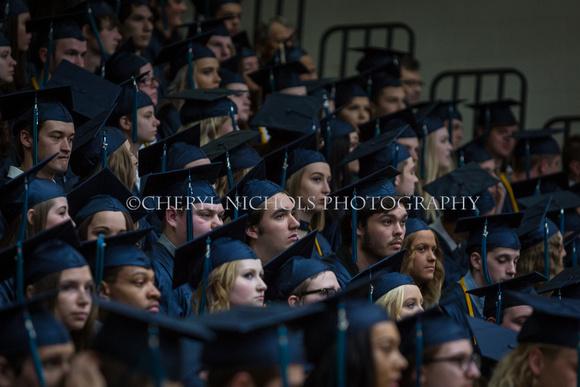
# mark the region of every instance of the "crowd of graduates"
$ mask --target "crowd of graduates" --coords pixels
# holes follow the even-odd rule
[[[301,47],[293,26],[279,15],[262,25],[253,43],[243,29],[241,0],[194,0],[198,21],[183,21],[192,11],[183,0],[92,0],[64,2],[2,0],[0,42],[0,387],[9,386],[486,386],[579,386],[580,318],[580,277],[576,248],[580,231],[580,136],[568,137],[562,150],[554,136],[562,131],[522,128],[512,110],[521,102],[511,101],[422,100],[421,62],[408,53],[381,47],[361,47],[355,76],[319,79],[312,57]],[[464,141],[463,108],[473,109],[477,121],[472,141]]]

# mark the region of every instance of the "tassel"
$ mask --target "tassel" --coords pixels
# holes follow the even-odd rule
[[[236,125],[235,118],[234,108],[234,104],[231,100],[230,103],[230,118],[232,123],[233,131],[237,131],[238,130]]]
[[[577,266],[577,258],[576,245],[576,241],[572,242],[572,266],[575,267]]]
[[[120,13],[121,1],[123,0],[116,0],[115,14],[118,19]]]
[[[226,161],[227,173],[228,177],[229,189],[233,189],[234,187],[233,175],[231,166],[230,159],[229,151],[226,151]]]
[[[137,142],[138,120],[137,114],[138,106],[138,92],[139,92],[137,84],[135,77],[132,77],[133,82],[134,96],[133,116],[132,131],[132,142],[135,143]]]
[[[107,149],[108,145],[107,140],[107,131],[103,132],[103,140],[101,156],[102,158],[102,169],[106,169],[107,167],[107,157],[108,159]]]
[[[448,112],[448,123],[449,141],[452,146],[453,144],[453,117],[454,109],[452,104],[450,104]]]
[[[565,219],[564,208],[562,207],[560,207],[560,231],[563,238],[565,234]]]
[[[375,121],[375,130],[374,137],[378,137],[380,134],[380,119],[377,118]]]
[[[96,293],[99,294],[100,292],[103,275],[104,267],[105,253],[105,249],[106,245],[104,241],[103,234],[99,234],[96,245],[97,250],[96,255],[95,281],[95,285]]]
[[[544,248],[545,268],[545,275],[549,280],[550,278],[550,273],[549,268],[550,264],[549,255],[549,251],[548,230],[548,224],[547,220],[545,220],[544,225]]]
[[[427,127],[425,123],[423,126],[423,137],[422,135],[423,141],[421,153],[421,180],[425,180],[425,163],[426,145],[427,131]]]
[[[9,16],[10,6],[10,0],[7,0],[6,3],[4,13],[5,20],[3,24],[2,25],[2,34],[5,35],[6,35],[6,30],[7,20]]]
[[[33,112],[33,159],[34,167],[38,162],[38,97],[36,92],[35,94],[35,98]]]
[[[207,304],[207,291],[208,277],[211,271],[212,271],[211,266],[211,239],[208,237],[206,241],[206,251],[205,255],[203,271],[202,290],[202,294],[199,312],[199,315],[202,316],[204,315]]]
[[[496,306],[496,323],[497,325],[501,325],[501,319],[502,299],[502,293],[500,288],[501,288],[500,282],[498,285],[500,287],[497,294],[498,296],[498,300]]]
[[[166,172],[167,151],[167,146],[165,141],[163,147],[162,161],[161,168],[161,172]]]
[[[38,352],[37,341],[37,337],[36,332],[34,327],[27,307],[25,307],[23,311],[23,316],[27,333],[29,340],[29,344],[30,350],[32,357],[34,366],[38,379],[40,386],[45,387],[46,385],[44,378],[42,366]]]
[[[166,4],[165,0],[160,0],[161,11],[162,15],[163,29],[166,31],[168,31],[169,27]]]
[[[415,327],[416,331],[416,381],[415,383],[416,387],[421,387],[421,371],[423,360],[423,337],[422,324],[422,320],[421,316],[419,316]]]
[[[287,370],[290,363],[290,352],[288,336],[288,329],[283,325],[278,326],[278,341],[280,357],[280,369],[283,383],[283,387],[290,387],[288,379]]]
[[[353,192],[353,196],[355,200],[355,206],[353,206],[352,213],[352,236],[351,234],[352,240],[352,259],[353,263],[357,264],[357,214],[356,201],[357,193],[356,188]]]
[[[236,185],[235,199],[236,205],[234,207],[234,220],[238,218],[239,214],[238,205],[239,196],[237,191],[237,187]]]
[[[187,221],[186,225],[187,241],[191,241],[194,239],[193,220],[193,209],[191,208],[193,205],[189,198],[193,198],[193,193],[191,176],[188,177],[187,198]]]
[[[274,74],[272,69],[270,69],[269,79],[271,92],[272,93],[276,91],[275,84]]]
[[[193,75],[193,46],[191,42],[188,45],[188,77],[190,89],[193,90],[195,89],[195,85]]]
[[[288,165],[288,157],[287,148],[286,150],[284,160],[282,168],[282,172],[281,187],[285,187],[286,178]]]
[[[88,17],[93,33],[97,40],[98,45],[101,52],[102,59],[102,63],[103,62],[107,61],[108,57],[108,55],[105,50],[102,43],[97,26],[95,22],[93,12],[91,6],[90,8],[90,3],[87,2],[87,9]]]
[[[346,343],[347,331],[349,323],[347,319],[345,303],[341,301],[338,305],[337,339],[336,348],[336,360],[337,384],[336,382],[337,387],[346,387],[346,369],[345,365],[346,347]]]
[[[151,365],[153,368],[153,376],[154,382],[156,387],[160,387],[164,385],[166,380],[165,373],[163,369],[159,347],[159,327],[155,324],[150,324],[148,327],[148,344],[149,352],[151,356]]]
[[[49,29],[48,46],[44,68],[43,81],[43,87],[45,87],[48,82],[48,78],[50,69],[51,57],[53,41],[53,31],[54,33],[53,21],[51,21]]]
[[[525,142],[525,151],[526,175],[526,179],[529,180],[530,178],[530,147],[529,140],[526,139]]]
[[[459,159],[460,167],[464,167],[465,165],[465,158],[464,151],[460,151],[460,155]]]
[[[492,284],[491,278],[490,278],[487,265],[487,245],[486,247],[488,232],[488,224],[487,217],[485,220],[483,233],[482,242],[482,263],[486,281],[488,285]]]

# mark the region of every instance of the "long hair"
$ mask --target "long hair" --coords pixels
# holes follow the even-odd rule
[[[238,260],[222,264],[216,268],[209,274],[206,291],[206,296],[207,300],[206,307],[206,311],[210,313],[217,311],[230,309],[229,295],[233,290],[238,272]],[[191,298],[191,306],[198,316],[200,312],[202,293],[203,295],[203,282],[201,280]]]
[[[423,297],[425,307],[435,306],[439,301],[441,294],[442,285],[444,281],[445,273],[443,262],[444,255],[437,236],[432,230],[437,248],[435,252],[436,259],[434,275],[432,280],[426,282],[418,285]],[[413,265],[416,254],[415,246],[414,242],[417,236],[416,232],[405,237],[403,241],[402,249],[407,249],[401,266],[401,273],[406,274],[414,278],[413,271]]]
[[[84,326],[81,330],[69,332],[73,340],[77,352],[89,348],[94,334],[94,323],[98,312],[95,304],[92,304],[90,312],[86,322]],[[39,294],[58,289],[60,280],[61,272],[57,272],[48,275],[33,284],[35,294]],[[55,312],[58,296],[47,300],[45,305],[47,309],[53,313]]]
[[[88,216],[85,220],[83,220],[81,224],[77,226],[77,230],[80,240],[84,241],[88,240],[88,228],[95,214]],[[131,217],[128,213],[121,212],[125,219],[126,228],[127,232],[135,230],[137,228]]]
[[[306,211],[305,207],[308,206],[308,198],[304,198],[300,193],[300,186],[303,178],[306,171],[306,167],[304,167],[294,173],[287,179],[285,189],[289,194],[295,201],[295,203],[299,203],[299,198],[301,201],[301,206],[304,208],[296,208],[296,211]],[[319,233],[323,230],[325,223],[324,212],[320,211],[313,214],[311,221],[311,229],[313,230],[318,229]]]
[[[233,187],[229,187],[229,183],[227,173],[226,175],[219,177],[216,183],[216,191],[221,198]],[[252,168],[245,168],[247,169],[240,170],[232,173],[233,183],[235,184],[239,182]]]
[[[26,227],[27,237],[33,236],[45,230],[47,217],[50,210],[56,203],[56,197],[37,204],[31,208],[35,210],[33,211],[31,216],[32,224],[26,218],[27,225]],[[5,233],[0,241],[0,249],[14,245],[17,241],[19,228],[22,217],[20,213],[10,224]]]
[[[214,140],[218,137],[217,134],[222,125],[223,125],[231,118],[228,116],[220,116],[218,117],[207,118],[199,121],[184,124],[179,128],[177,132],[180,132],[195,125],[200,124],[200,146],[206,145],[208,143]]]
[[[533,387],[537,386],[538,382],[530,368],[528,360],[529,355],[532,349],[537,348],[541,351],[543,355],[550,359],[554,359],[563,348],[554,345],[537,343],[521,343],[518,347],[502,358],[496,366],[489,382],[488,386],[493,387],[515,387],[524,386]]]
[[[545,270],[544,243],[544,241],[520,251],[520,259],[519,259],[516,270],[516,276],[518,276],[536,271],[543,274]],[[558,233],[549,238],[548,241],[550,268],[550,279],[559,273],[565,268],[561,257],[561,253],[564,248],[559,231]]]
[[[107,157],[107,166],[127,188],[127,189],[131,191],[136,181],[136,170],[133,164],[130,150],[125,147],[125,145],[121,145],[120,147]],[[102,163],[99,163],[98,167],[85,179],[83,181],[96,174],[102,170]],[[80,181],[77,185],[81,183]]]
[[[401,311],[403,306],[404,298],[404,286],[400,286],[396,288],[391,290],[379,298],[375,303],[385,309],[389,316],[394,319],[399,320],[401,319]]]
[[[7,23],[6,30],[6,38],[10,41],[10,45],[12,52],[12,56],[17,62],[14,74],[13,82],[4,86],[1,90],[6,93],[11,93],[20,90],[30,83],[27,78],[27,65],[26,52],[19,50],[18,43],[18,16],[10,18],[5,22]]]
[[[419,167],[419,182],[416,186],[419,193],[424,199],[424,202],[429,203],[431,198],[430,194],[423,190],[423,186],[428,184],[440,177],[454,170],[455,168],[455,162],[452,156],[449,167],[440,167],[439,164],[436,146],[436,133],[432,133],[426,136],[426,144],[424,166],[425,170],[424,179],[421,179],[420,169],[422,164],[421,157],[421,152],[419,152],[418,169]],[[431,206],[426,212],[429,221],[434,221],[436,217],[435,209]],[[421,150],[423,146],[423,140],[419,139],[419,144]]]

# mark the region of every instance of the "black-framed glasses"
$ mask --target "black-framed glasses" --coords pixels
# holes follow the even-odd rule
[[[302,293],[302,296],[306,296],[308,295],[320,293],[323,294],[326,298],[330,298],[337,294],[338,290],[337,290],[333,288],[322,288],[320,289],[313,290],[307,291]]]
[[[425,362],[425,363],[446,362],[452,362],[457,364],[464,373],[468,371],[470,366],[472,363],[476,365],[479,370],[481,367],[481,356],[475,352],[470,355],[458,355],[447,357],[439,358],[435,358]]]

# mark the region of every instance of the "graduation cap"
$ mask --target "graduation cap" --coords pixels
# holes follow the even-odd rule
[[[463,122],[462,114],[457,109],[457,104],[464,102],[464,99],[456,99],[452,100],[436,100],[436,101],[420,103],[412,107],[418,109],[418,115],[424,115],[426,108],[429,116],[438,118],[441,122],[448,121],[449,141],[452,142],[453,122],[453,118]]]
[[[347,105],[344,105],[320,120],[320,125],[323,137],[325,142],[326,148],[326,159],[331,161],[331,155],[332,143],[335,139],[347,136],[351,133],[356,132],[356,128],[351,124],[347,121],[335,118],[334,114],[343,109]],[[348,139],[350,142],[350,137]]]
[[[456,152],[459,167],[462,167],[471,162],[481,163],[493,159],[490,153],[485,150],[481,143],[480,138],[473,140],[462,146],[457,149]]]
[[[311,164],[319,162],[326,163],[328,162],[321,153],[317,151],[317,144],[308,148],[304,147],[299,147],[294,149],[288,156],[288,161],[287,176],[289,177],[303,168]]]
[[[71,88],[69,86],[65,87],[50,88],[39,90],[33,90],[4,95],[0,97],[0,110],[4,121],[16,119],[12,127],[12,132],[15,138],[19,138],[19,132],[27,126],[32,126],[33,138],[33,164],[37,163],[38,124],[43,121],[57,121],[69,123],[74,122],[71,113],[73,105],[72,99]]]
[[[229,217],[232,219],[237,218],[237,216],[251,212],[271,197],[283,191],[283,188],[279,185],[266,179],[265,161],[263,159],[246,174],[239,182],[234,185],[234,188],[227,192],[223,197],[225,212],[225,218]]]
[[[276,91],[280,91],[292,87],[304,86],[304,85],[299,76],[309,72],[308,70],[302,62],[298,61],[282,64],[270,65],[247,75],[258,85],[262,87],[264,94],[270,94]]]
[[[139,175],[142,176],[152,173],[164,172],[170,170],[180,169],[192,162],[201,158],[208,158],[200,148],[200,133],[201,129],[199,124],[193,126],[139,150]]]
[[[298,286],[311,277],[327,271],[331,271],[330,267],[320,260],[310,258],[313,250],[316,239],[317,231],[315,230],[299,240],[264,265],[264,281],[268,287],[266,293],[266,299],[274,301],[286,301]]]
[[[186,123],[191,123],[200,121],[205,119],[224,116],[229,116],[232,122],[233,130],[236,131],[237,127],[235,121],[234,114],[238,112],[235,103],[228,97],[237,93],[237,91],[222,89],[196,89],[192,90],[187,90],[166,96],[171,99],[184,99],[185,102],[180,111],[180,121]]]
[[[99,114],[85,123],[75,131],[75,137],[70,158],[70,165],[72,170],[77,176],[82,177],[89,176],[100,164],[102,168],[107,168],[107,157],[111,155],[124,144],[127,140],[123,133],[117,128],[104,126],[108,119],[114,108],[114,104],[105,109]]]
[[[439,118],[435,117],[426,116],[419,120],[418,119],[418,124],[422,126],[422,143],[420,161],[421,159],[421,179],[425,179],[425,170],[426,148],[427,136],[444,127],[443,122]]]
[[[427,224],[422,220],[418,218],[408,218],[405,224],[406,228],[405,237],[416,232],[421,231],[431,230]]]
[[[538,294],[553,292],[551,297],[580,299],[580,269],[579,265],[574,267],[566,268],[555,276],[537,291]]]
[[[202,282],[202,302],[200,306],[200,316],[205,312],[207,283],[209,274],[218,267],[226,263],[246,259],[259,259],[255,252],[245,243],[247,217],[243,216],[228,223],[177,248],[175,253],[174,266],[173,288],[177,288],[187,282],[192,289],[197,289]]]
[[[559,224],[561,234],[564,236],[566,231],[577,231],[579,227],[578,221],[580,217],[576,211],[576,207],[580,207],[580,196],[569,191],[561,190],[550,193],[518,199],[518,205],[522,208],[528,208],[539,202],[549,205],[547,211],[547,216],[554,222]]]
[[[245,80],[236,72],[223,68],[222,67],[219,71],[219,75],[221,79],[219,87],[221,88],[225,88],[227,86],[231,84],[246,84]]]
[[[285,186],[287,178],[292,174],[288,170],[290,166],[289,159],[291,154],[298,149],[316,149],[317,143],[317,135],[314,131],[295,140],[280,148],[275,150],[264,156],[266,166],[266,175],[267,179],[280,184],[280,186]]]
[[[377,171],[386,165],[390,165],[396,168],[398,164],[412,157],[407,149],[398,142],[392,139],[386,146],[374,151],[380,146],[376,144],[381,142],[381,137],[384,136],[392,138],[392,133],[385,133],[385,134],[361,144],[352,152],[349,153],[345,159],[349,159],[353,157],[349,157],[355,150],[358,153],[354,156],[359,156],[360,168],[358,177],[363,178]],[[362,152],[357,150],[362,145],[366,145]],[[345,163],[344,159],[341,164]]]
[[[353,98],[358,97],[368,97],[368,93],[365,89],[367,84],[366,78],[361,75],[357,75],[339,80],[334,83],[335,93],[335,101],[338,106],[342,105],[348,102]]]
[[[56,295],[51,291],[50,293],[35,297],[8,305],[0,310],[0,355],[7,358],[19,357],[25,354],[25,359],[29,354],[40,385],[44,385],[43,367],[39,360],[38,348],[46,347],[68,343],[72,341],[68,331],[61,322],[56,319],[54,315],[42,307],[42,302]]]
[[[360,73],[362,73],[379,66],[395,62],[398,64],[398,57],[401,56],[408,55],[408,53],[403,51],[388,48],[376,47],[363,47],[361,48],[351,48],[351,50],[363,53],[364,55],[357,64],[356,70]]]
[[[227,175],[230,189],[234,187],[233,173],[252,167],[259,163],[261,159],[258,153],[252,148],[246,145],[245,143],[256,137],[260,133],[255,131],[242,130],[228,133],[218,138],[203,146],[202,149],[212,162],[222,162],[222,169],[219,176]]]
[[[563,172],[547,175],[511,183],[512,190],[515,198],[519,198],[542,194],[551,193],[561,189],[565,190],[569,188],[567,174]]]
[[[0,34],[0,47],[5,47],[10,46],[10,41],[4,36],[6,35]],[[3,24],[3,26],[7,24],[5,21]]]
[[[543,129],[541,130],[527,130],[516,132],[511,136],[520,140],[516,145],[513,152],[514,158],[518,159],[526,157],[526,179],[530,179],[530,167],[531,169],[530,158],[531,155],[561,155],[561,150],[556,140],[552,136],[555,134],[564,132],[564,129]]]
[[[533,285],[541,282],[548,281],[548,278],[536,272],[533,272],[479,288],[468,290],[467,293],[472,294],[478,297],[485,297],[484,308],[483,313],[486,318],[495,317],[497,326],[502,324],[502,313],[505,309],[522,305],[529,305],[519,299],[513,298],[511,292],[504,293],[505,290],[510,290],[514,292],[530,294],[537,294]]]
[[[230,36],[226,26],[224,22],[229,19],[233,19],[233,16],[225,16],[227,17],[209,19],[211,18],[200,19],[185,23],[181,24],[179,27],[184,28],[188,28],[188,37],[193,37],[197,36],[201,34],[208,34],[210,37],[215,35],[220,36],[228,37]]]
[[[487,136],[492,125],[505,126],[517,125],[517,120],[510,108],[512,106],[521,104],[520,102],[510,99],[504,99],[502,100],[489,101],[467,104],[466,106],[474,109],[477,116],[476,122],[478,126],[481,126],[485,128],[484,136]]]
[[[487,284],[492,284],[487,268],[487,248],[504,247],[519,251],[521,248],[519,237],[513,229],[521,225],[524,214],[520,213],[505,213],[496,215],[469,217],[460,218],[457,223],[455,232],[463,232],[468,230],[469,234],[466,247],[468,250],[473,247],[481,246],[481,253],[484,273],[486,278]]]
[[[165,46],[159,53],[153,62],[153,65],[158,65],[166,63],[170,63],[170,72],[173,78],[183,66],[188,65],[188,78],[190,89],[195,89],[195,85],[193,77],[193,61],[204,58],[216,58],[215,54],[208,48],[205,45],[211,36],[211,33],[205,33],[179,41],[175,43]]]
[[[298,96],[279,93],[273,93],[263,104],[250,123],[250,127],[266,127],[271,136],[282,140],[295,139],[301,137],[311,131],[316,131],[319,125],[318,121],[317,114],[321,107],[321,102],[318,98],[309,96]]]
[[[320,97],[324,96],[329,100],[335,100],[336,88],[336,82],[340,79],[335,77],[329,78],[323,78],[312,80],[307,80],[303,82],[307,89],[307,95],[311,96]]]
[[[411,108],[406,108],[374,119],[360,125],[359,126],[361,141],[367,141],[384,133],[397,133],[396,138],[400,138],[421,137],[423,132],[422,125],[419,124],[416,119]]]
[[[61,61],[46,87],[71,86],[73,101],[73,111],[77,116],[76,122],[81,123],[96,116],[114,103],[121,91],[120,87],[66,60]],[[96,94],[100,98],[95,98]]]
[[[81,225],[86,219],[99,212],[107,211],[122,212],[130,215],[133,221],[136,222],[148,213],[141,205],[137,208],[129,207],[130,199],[133,195],[111,170],[107,168],[100,171],[79,185],[72,191],[68,194],[69,208],[69,213],[77,225]]]
[[[7,0],[0,2],[0,10],[1,18],[6,20],[24,13],[29,12],[29,8],[25,2],[21,0]],[[2,34],[6,33],[5,32],[5,28],[3,24]]]
[[[193,207],[198,204],[205,205],[211,205],[220,203],[220,199],[213,186],[216,181],[218,173],[221,167],[221,163],[214,163],[196,166],[191,168],[152,174],[148,177],[143,190],[143,197],[157,197],[156,213],[161,220],[165,216],[166,211],[172,203],[176,208],[180,205],[187,210],[187,233],[188,241],[193,240],[194,231],[193,228]],[[185,199],[177,203],[178,198]],[[167,207],[162,206],[163,203],[167,203]],[[167,202],[163,200],[176,200]]]
[[[93,343],[92,349],[126,365],[131,369],[150,374],[157,383],[161,384],[166,377],[173,380],[182,380],[183,372],[180,368],[183,351],[180,346],[180,339],[185,338],[201,341],[210,341],[215,335],[197,320],[180,320],[157,313],[150,313],[117,302],[94,299],[99,308],[107,312],[107,316]]]
[[[578,262],[577,247],[578,242],[578,238],[580,235],[580,230],[574,232],[566,237],[564,240],[564,247],[566,251],[566,256],[564,259],[564,263],[566,267],[576,267]]]
[[[134,76],[139,75],[141,71],[140,69],[149,63],[147,59],[139,55],[133,53],[122,51],[118,51],[106,61],[104,66],[105,68],[104,74],[106,79],[115,84],[119,84]]]

